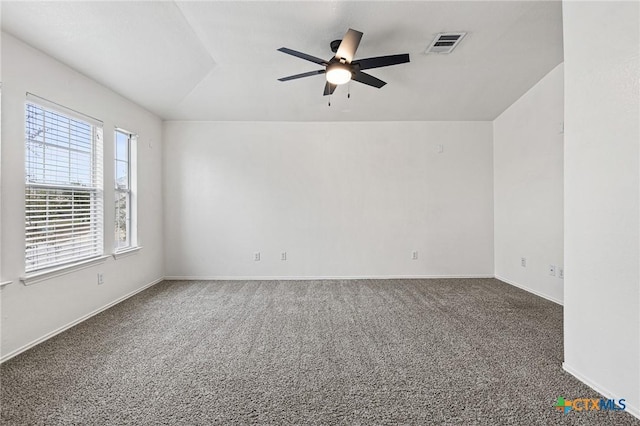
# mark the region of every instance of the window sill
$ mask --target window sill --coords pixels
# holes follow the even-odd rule
[[[142,249],[142,246],[135,246],[137,247],[133,247],[121,250],[113,253],[112,255],[115,260],[120,259],[120,258],[129,256],[135,254]]]
[[[83,269],[90,267],[96,264],[103,263],[109,256],[104,255],[98,257],[62,266],[56,268],[38,272],[30,273],[20,277],[20,281],[26,286],[46,280],[71,273]]]
[[[12,281],[3,281],[5,282],[0,282],[0,289],[7,285],[12,284]]]

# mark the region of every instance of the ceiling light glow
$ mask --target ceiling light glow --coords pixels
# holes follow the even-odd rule
[[[336,63],[328,66],[326,74],[326,80],[330,83],[337,85],[344,84],[351,80],[352,75],[351,72],[350,67],[340,63]]]

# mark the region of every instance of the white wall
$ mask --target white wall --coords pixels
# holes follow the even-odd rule
[[[603,394],[626,399],[635,415],[640,417],[640,214],[640,108],[638,99],[640,70],[640,2],[564,2],[565,88],[565,277],[564,311],[565,315],[565,368]]]
[[[561,126],[564,119],[563,64],[556,67],[497,118],[493,123],[494,141],[494,178],[495,274],[497,278],[559,303],[563,300],[563,280],[558,276],[563,264],[563,136]],[[555,277],[549,274],[550,265],[555,265]],[[521,257],[526,257],[526,267],[521,266]]]
[[[2,137],[1,133],[2,121],[0,118],[0,241],[2,241],[2,196],[1,198],[2,190]],[[2,311],[2,288],[4,283],[3,279],[2,266],[2,262],[0,261],[0,327],[1,327]],[[2,80],[2,67],[1,65],[3,56],[2,55],[2,34],[0,31],[0,85]],[[2,91],[0,86],[0,117],[2,116],[1,107],[1,95]],[[2,4],[0,4],[0,23],[2,18]],[[0,259],[2,259],[2,244],[0,242]],[[0,345],[0,355],[1,353],[1,343]],[[0,338],[1,341],[1,335]]]
[[[491,122],[361,122],[341,123],[195,122],[166,122],[164,128],[164,155],[166,274],[176,277],[332,277],[445,276],[493,276],[492,127]],[[255,251],[261,251],[262,260],[256,263],[252,257]],[[287,251],[288,261],[280,261],[281,251]],[[419,251],[418,260],[410,259],[413,250]],[[437,153],[437,145],[443,145],[443,153]]]
[[[1,353],[4,358],[102,307],[163,277],[162,195],[161,186],[161,121],[155,116],[40,52],[29,47],[7,34],[2,34],[2,190],[1,281],[9,280],[13,283],[2,288],[2,324]],[[104,121],[105,245],[109,254],[113,245],[113,227],[114,211],[107,206],[113,205],[113,192],[109,183],[113,181],[113,130],[116,125],[140,134],[138,156],[139,215],[142,219],[139,224],[139,236],[143,249],[133,255],[116,260],[109,258],[106,262],[59,277],[25,286],[18,279],[24,272],[24,106],[26,92],[30,92]],[[97,286],[97,272],[104,273],[105,285]]]

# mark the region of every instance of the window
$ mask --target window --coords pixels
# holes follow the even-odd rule
[[[122,251],[136,246],[134,227],[135,221],[133,197],[133,186],[135,174],[133,172],[136,136],[118,128],[115,132],[115,251]]]
[[[103,255],[103,215],[102,172],[102,125],[98,121],[47,102],[33,103],[28,96],[25,111],[25,227],[26,233],[25,272],[32,272]]]

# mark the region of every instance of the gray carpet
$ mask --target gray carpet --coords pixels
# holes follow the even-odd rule
[[[87,424],[91,425],[160,424],[492,424],[640,424],[633,416],[623,412],[559,412],[553,408],[556,398],[600,397],[595,392],[562,371],[562,307],[493,279],[418,280],[163,282],[3,364],[0,368],[1,392],[1,417],[3,424]]]

